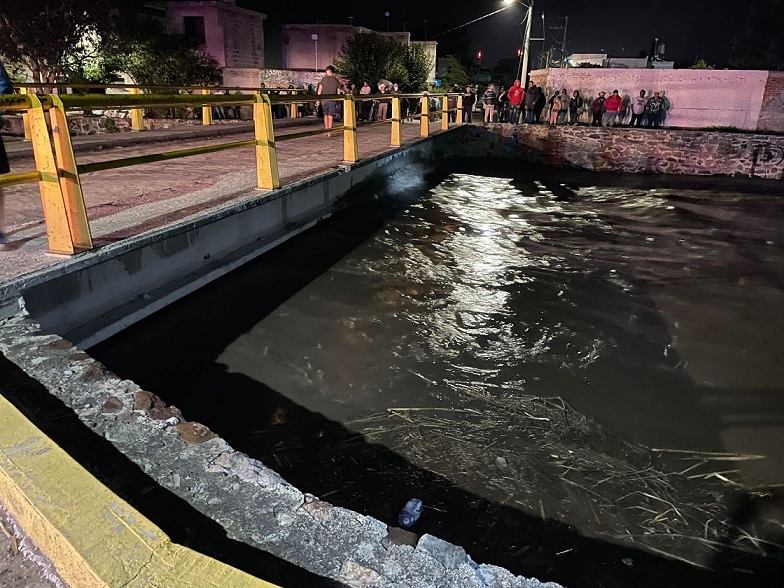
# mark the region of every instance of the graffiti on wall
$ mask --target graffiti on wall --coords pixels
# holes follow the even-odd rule
[[[750,175],[752,176],[756,175],[757,166],[760,164],[766,167],[781,164],[784,160],[784,148],[782,145],[769,142],[760,142],[753,145],[752,150],[752,165]]]

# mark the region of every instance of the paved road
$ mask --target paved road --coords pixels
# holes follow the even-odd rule
[[[195,215],[233,199],[249,197],[256,185],[254,151],[251,146],[227,151],[83,175],[82,184],[93,236],[98,246],[152,230],[181,219]],[[9,243],[0,247],[0,282],[57,263],[59,259],[46,254],[45,228],[37,184],[28,184],[7,189],[6,220]],[[210,128],[192,127],[190,131],[157,131],[106,138],[78,138],[77,162],[86,163],[253,138],[252,126],[239,123],[229,137]],[[343,141],[341,132],[331,137],[323,135],[278,142],[278,158],[281,181],[284,185],[334,168],[343,159]],[[359,156],[364,158],[390,150],[390,125],[383,124],[361,127],[358,132]],[[35,169],[29,144],[16,143],[8,146],[13,173]],[[409,142],[419,138],[419,123],[403,125],[403,141]],[[281,129],[276,132],[277,138],[301,131],[302,127]],[[441,122],[433,122],[430,132],[437,132]],[[142,134],[148,140],[144,143],[137,143]],[[210,133],[205,137],[199,130]]]

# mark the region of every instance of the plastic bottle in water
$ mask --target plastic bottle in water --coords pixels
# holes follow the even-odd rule
[[[413,498],[408,501],[402,510],[399,515],[399,525],[404,528],[409,528],[418,520],[421,515],[423,504],[420,499]]]

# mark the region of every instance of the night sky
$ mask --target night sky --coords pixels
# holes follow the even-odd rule
[[[676,61],[678,66],[688,66],[700,57],[719,68],[726,67],[732,44],[732,37],[743,24],[743,2],[730,4],[727,0],[537,0],[532,37],[542,37],[541,12],[545,11],[547,46],[560,45],[564,31],[549,29],[565,25],[563,16],[568,16],[567,53],[611,52],[615,56],[636,57],[641,50],[649,51],[654,37],[659,37],[666,45],[665,58]],[[238,0],[239,5],[265,12],[273,23],[312,23],[349,24],[349,16],[353,17],[353,24],[381,31],[387,30],[384,12],[390,11],[389,26],[390,30],[408,30],[415,39],[423,39],[426,26],[428,38],[438,40],[436,33],[489,13],[503,6],[500,0],[454,0],[423,2],[419,0],[351,0],[270,2],[265,0]],[[482,65],[492,67],[501,58],[515,58],[517,49],[522,45],[519,26],[524,10],[521,6],[514,6],[496,15],[464,28],[472,53],[483,51]],[[542,42],[533,42],[532,47],[532,64],[535,68]]]

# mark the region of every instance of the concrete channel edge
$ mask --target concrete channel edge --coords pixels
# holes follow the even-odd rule
[[[65,581],[74,588],[94,588],[114,586],[167,588],[192,586],[246,588],[275,588],[275,585],[253,577],[206,556],[174,543],[154,524],[98,481],[28,420],[6,399],[0,395],[0,492],[9,511],[52,562]]]

